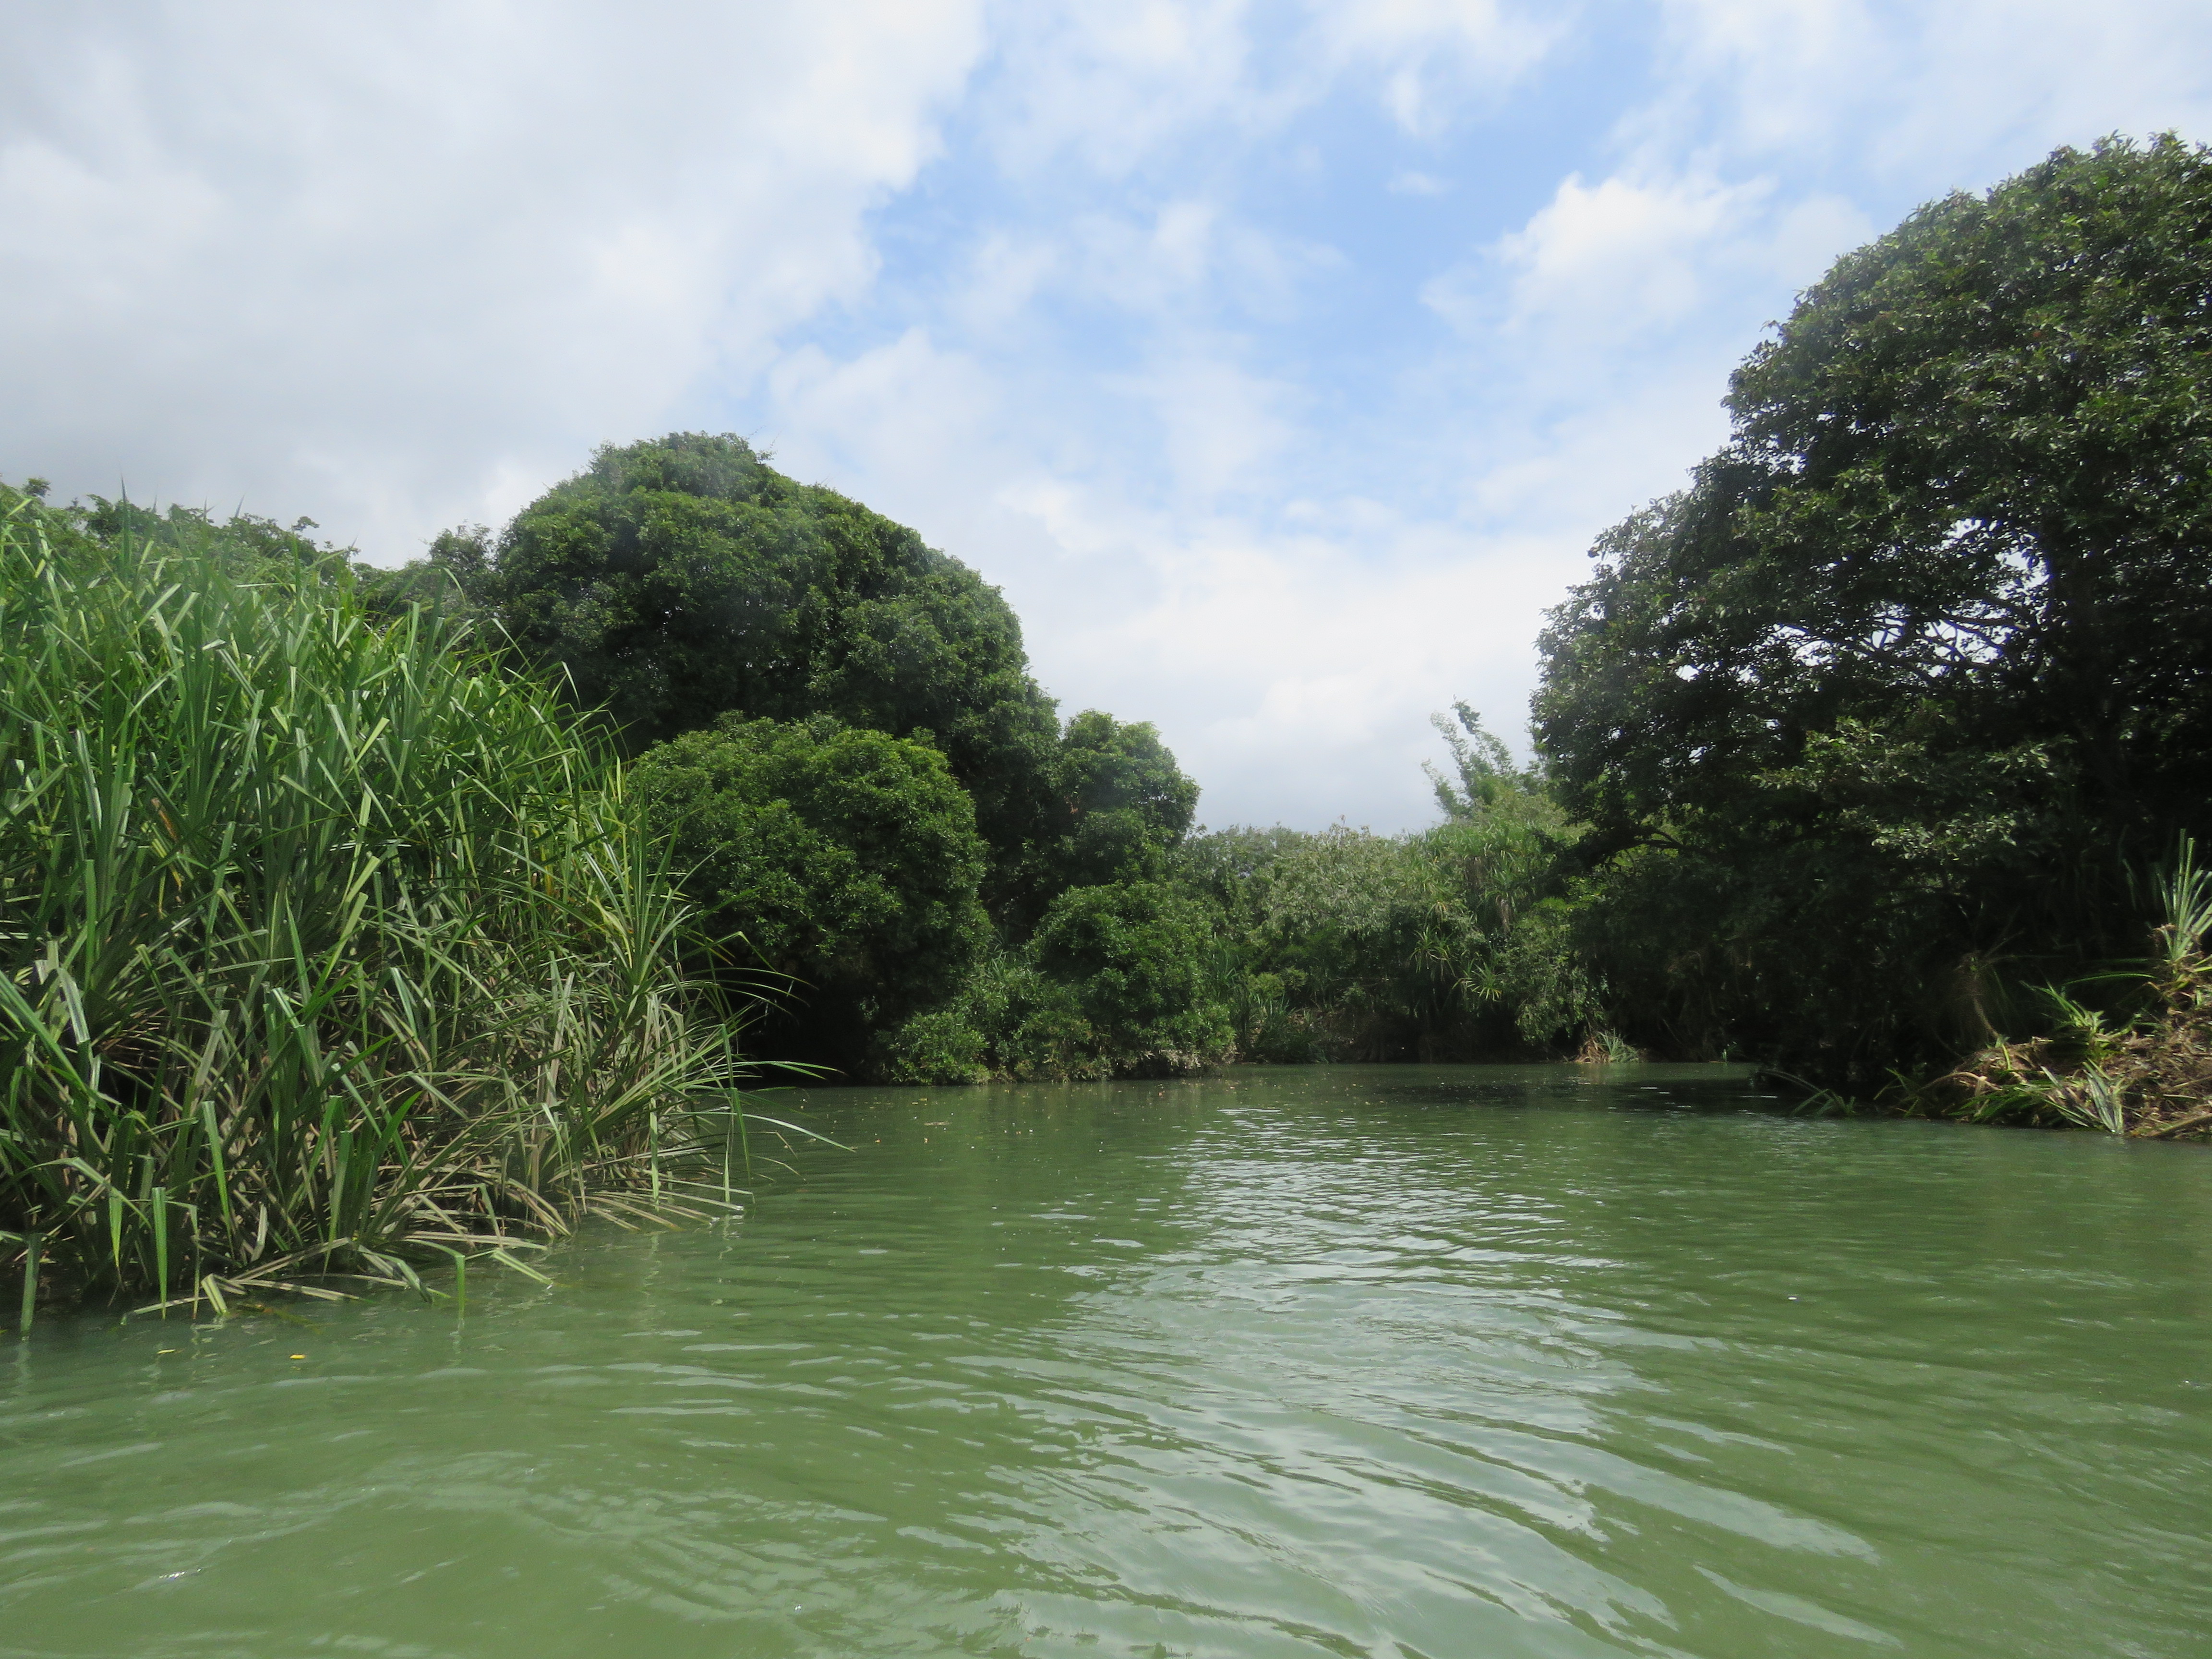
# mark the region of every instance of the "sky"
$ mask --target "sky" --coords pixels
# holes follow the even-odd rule
[[[1068,714],[1091,706],[1154,724],[1203,790],[1206,822],[1416,828],[1436,815],[1421,765],[1444,754],[1428,716],[1464,698],[1523,748],[1539,632],[1604,528],[1671,489],[1725,437],[1727,374],[1835,258],[1948,191],[1984,189],[2063,145],[2167,130],[2212,141],[2212,9],[2197,0],[1315,0],[1272,5],[1227,0],[809,0],[809,3],[318,3],[0,2],[0,478],[277,517],[394,565],[449,525],[500,522],[605,443],[695,428],[744,434],[789,473],[861,499],[978,569],[1018,611],[1037,677]]]

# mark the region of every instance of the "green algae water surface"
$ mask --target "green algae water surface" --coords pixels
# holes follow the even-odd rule
[[[2212,1152],[2091,1137],[1788,1117],[1720,1070],[1452,1067],[1250,1071],[1191,1084],[811,1093],[807,1115],[854,1151],[811,1150],[742,1224],[674,1234],[599,1234],[556,1254],[552,1290],[477,1275],[465,1317],[396,1297],[204,1324],[78,1316],[0,1350],[0,1655],[42,1658],[874,1655],[1540,1656],[2191,1656],[2212,1651]]]

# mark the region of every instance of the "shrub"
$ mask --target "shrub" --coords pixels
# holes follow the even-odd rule
[[[1231,1017],[1215,984],[1218,914],[1212,907],[1165,883],[1117,883],[1069,889],[1054,900],[1039,926],[1032,946],[1037,970],[1067,992],[1065,1002],[1047,1001],[1020,1027],[1032,1049],[1047,1041],[1090,1054],[1119,1074],[1170,1075],[1217,1064],[1229,1057],[1234,1042]],[[1086,1036],[1078,1031],[1073,1018],[1089,1029]]]
[[[744,936],[749,956],[792,981],[792,1025],[804,1058],[849,1067],[861,1063],[874,1032],[890,1030],[939,1001],[959,981],[988,935],[977,894],[987,861],[971,800],[952,777],[944,757],[928,744],[844,726],[826,715],[790,723],[726,716],[712,729],[686,734],[650,750],[635,763],[632,785],[659,834],[667,838],[690,896],[720,931]]]

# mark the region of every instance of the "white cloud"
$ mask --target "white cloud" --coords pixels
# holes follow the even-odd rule
[[[1707,173],[1653,173],[1641,168],[1590,183],[1572,172],[1527,222],[1422,286],[1422,300],[1455,329],[1528,416],[1612,420],[1660,388],[1680,386],[1685,368],[1704,377],[1704,405],[1718,401],[1729,367],[1747,350],[1759,329],[1840,254],[1875,233],[1864,212],[1826,191],[1788,198],[1774,174],[1730,183]]]
[[[785,452],[777,432],[768,434],[767,445],[786,467],[799,466],[808,479],[860,495],[862,478],[872,488],[896,478],[908,495],[924,481],[954,477],[993,447],[1004,411],[1004,391],[970,357],[939,349],[925,330],[916,327],[889,343],[840,363],[815,346],[803,346],[782,356],[767,378],[780,424],[800,434],[793,451]]]
[[[1297,434],[1297,406],[1303,400],[1294,385],[1254,374],[1225,356],[1209,353],[1200,343],[1170,343],[1182,348],[1164,351],[1161,361],[1143,374],[1112,378],[1108,386],[1128,392],[1146,404],[1163,430],[1165,462],[1182,501],[1207,504],[1273,483],[1272,465],[1290,450]]]
[[[1496,257],[1512,274],[1508,327],[1565,319],[1581,329],[1621,335],[1680,319],[1704,297],[1701,267],[1736,233],[1771,187],[1764,180],[1728,186],[1709,178],[1675,178],[1644,181],[1615,176],[1589,185],[1572,173],[1561,183],[1552,202],[1496,246]]]
[[[148,5],[122,12],[19,9],[0,88],[0,283],[11,300],[0,321],[12,392],[0,415],[0,468],[104,489],[125,476],[137,494],[289,512],[301,505],[385,558],[412,553],[424,519],[490,516],[512,505],[518,477],[542,481],[574,466],[597,440],[661,422],[717,365],[758,365],[783,329],[868,283],[877,264],[862,216],[933,153],[936,113],[959,88],[981,43],[975,9],[957,0],[753,9],[684,5],[617,17],[586,6],[515,9],[486,1],[435,8]]]
[[[972,337],[996,338],[1018,327],[1023,313],[1048,284],[1065,276],[1067,251],[1060,240],[1038,234],[1016,234],[1001,228],[987,231],[967,257],[952,303],[959,325]]]
[[[1401,131],[1426,138],[1439,136],[1526,77],[1560,39],[1570,16],[1557,10],[1544,17],[1487,0],[1311,0],[1297,9],[1236,0],[1133,0],[1121,6],[1009,4],[994,14],[1001,40],[989,122],[1000,161],[1018,175],[1034,175],[1069,154],[1101,175],[1121,179],[1156,164],[1199,130],[1224,128],[1248,140],[1273,132],[1353,78],[1370,88]]]
[[[1066,684],[1118,711],[1156,720],[1188,769],[1207,786],[1200,814],[1217,824],[1240,818],[1320,824],[1348,811],[1392,829],[1431,815],[1419,765],[1435,746],[1425,717],[1463,696],[1488,710],[1498,730],[1518,739],[1541,605],[1556,597],[1559,568],[1572,548],[1480,538],[1373,509],[1340,512],[1305,536],[1225,519],[1202,525],[1131,525],[1123,532],[1131,551],[1165,574],[1155,604],[1063,637],[1055,653]]]
[[[1250,40],[1246,0],[1129,0],[1114,6],[1006,4],[994,13],[999,60],[986,115],[997,158],[1012,174],[1031,177],[1072,154],[1091,170],[1114,179],[1130,173],[1201,124],[1224,120],[1246,128],[1270,119],[1275,102],[1247,81]]]
[[[2212,57],[2206,52],[2207,15],[2196,0],[2114,0],[2097,7],[2051,0],[1663,0],[1666,45],[1661,75],[1668,92],[1628,123],[1638,139],[1675,146],[1716,143],[1744,157],[1789,155],[1866,164],[1928,193],[1989,182],[1992,167],[2011,172],[2060,143],[2081,144],[2111,131],[2142,135],[2171,126],[2203,134],[2212,123]]]
[[[1485,103],[1528,73],[1557,42],[1567,17],[1556,12],[1546,23],[1489,0],[1320,0],[1314,7],[1316,36],[1328,56],[1338,63],[1357,64],[1379,74],[1382,103],[1400,128],[1411,135],[1434,136],[1461,118],[1470,103]]]
[[[1277,320],[1296,312],[1302,288],[1344,263],[1337,250],[1261,229],[1227,214],[1212,200],[1173,197],[1146,214],[1087,214],[1076,218],[1067,228],[1062,293],[1145,318],[1162,326],[1188,326],[1190,319],[1225,308],[1247,316]]]

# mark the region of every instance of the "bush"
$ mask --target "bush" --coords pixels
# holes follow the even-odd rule
[[[971,1024],[966,1009],[957,1006],[915,1015],[879,1040],[866,1069],[871,1080],[892,1084],[934,1085],[975,1084],[989,1080],[988,1038]]]
[[[1101,711],[1087,710],[1068,720],[1049,769],[1051,799],[1040,827],[1033,887],[1045,900],[1070,887],[1158,879],[1167,856],[1189,830],[1200,790],[1183,773],[1150,723],[1124,723]]]
[[[1231,1006],[1240,1054],[1260,1059],[1447,1060],[1573,1048],[1600,1019],[1600,990],[1583,965],[1568,899],[1576,837],[1540,773],[1519,767],[1463,704],[1456,724],[1437,717],[1454,757],[1454,777],[1431,772],[1448,821],[1423,833],[1386,837],[1340,825],[1321,833],[1237,829],[1197,836],[1177,851],[1173,865],[1182,883],[1219,902],[1228,923],[1217,977]]]
[[[1218,911],[1173,886],[1157,883],[1118,883],[1069,889],[1053,902],[1038,928],[1032,946],[1037,972],[1066,990],[1065,1000],[1043,1000],[1016,1034],[1029,1051],[1085,1051],[1121,1075],[1170,1075],[1220,1063],[1231,1056],[1234,1037],[1229,1011],[1215,986]]]
[[[946,986],[957,985],[988,935],[977,894],[987,862],[971,801],[933,747],[817,716],[793,724],[726,717],[710,730],[686,734],[649,750],[635,763],[632,786],[658,832],[668,840],[689,893],[720,930],[743,936],[750,957],[793,981],[792,1023],[805,1058],[851,1068],[863,1064],[873,1032],[890,1030],[945,998]]]

